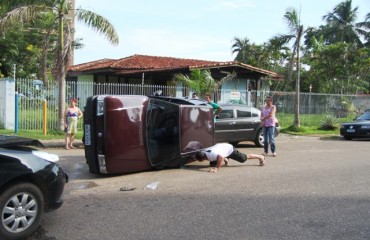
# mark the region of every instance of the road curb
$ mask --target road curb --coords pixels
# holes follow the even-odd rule
[[[65,146],[65,141],[63,140],[40,140],[40,141],[44,146],[46,148],[64,148]],[[84,145],[82,141],[80,140],[75,140],[73,145],[77,148],[84,148]]]

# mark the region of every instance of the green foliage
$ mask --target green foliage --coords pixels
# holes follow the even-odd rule
[[[310,64],[311,68],[307,75],[307,81],[314,82],[315,90],[326,93],[349,94],[355,94],[361,92],[369,92],[370,68],[370,50],[363,48],[358,49],[356,45],[343,42],[329,45],[324,45],[317,49],[312,51],[312,57],[306,60],[306,64]]]
[[[334,130],[338,128],[338,122],[336,117],[331,115],[326,115],[326,116],[322,121],[320,128],[322,130]]]
[[[294,116],[293,114],[286,114],[278,113],[277,115],[281,128],[281,132],[284,133],[298,135],[339,135],[339,130],[337,128],[330,130],[327,129],[325,130],[321,128],[322,123],[326,120],[327,114],[300,114],[301,120],[301,125],[299,128],[289,125],[292,123]],[[352,121],[355,116],[355,113],[349,113],[346,117],[338,119],[336,118],[337,126],[341,123]],[[334,116],[330,116],[334,118]]]
[[[216,92],[221,84],[226,81],[233,79],[236,75],[233,73],[217,81],[212,77],[210,70],[206,70],[194,69],[196,70],[191,70],[190,75],[191,76],[189,76],[182,74],[176,74],[174,77],[174,81],[178,81],[182,83],[186,86],[190,88],[200,96],[202,97],[206,94],[210,94]]]

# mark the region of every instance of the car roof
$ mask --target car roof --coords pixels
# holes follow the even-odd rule
[[[44,145],[38,140],[30,138],[21,137],[17,136],[5,135],[0,135],[0,147],[6,148],[7,147],[25,146],[29,146],[44,147]]]

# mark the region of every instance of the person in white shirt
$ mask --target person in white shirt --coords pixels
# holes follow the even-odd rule
[[[200,161],[209,160],[212,167],[208,172],[215,173],[218,171],[224,161],[226,166],[228,163],[228,158],[232,159],[241,163],[243,163],[249,159],[259,159],[260,166],[264,166],[265,162],[265,158],[263,155],[255,154],[245,154],[240,152],[233,147],[233,145],[226,143],[219,143],[204,150],[196,152],[194,159]]]

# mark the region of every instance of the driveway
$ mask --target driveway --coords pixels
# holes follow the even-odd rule
[[[276,139],[278,158],[268,157],[265,167],[258,167],[258,161],[250,160],[243,164],[231,160],[231,166],[221,168],[217,174],[208,173],[209,168],[206,163],[195,162],[182,169],[171,169],[112,176],[98,176],[89,173],[84,158],[82,149],[67,151],[59,149],[49,149],[62,157],[60,163],[71,176],[64,195],[65,203],[59,210],[46,214],[38,230],[31,239],[48,240],[152,239],[308,239],[370,239],[370,140],[345,141],[339,138],[332,140],[321,140],[317,137],[296,137],[282,134]],[[238,146],[239,150],[246,153],[262,153],[262,148],[255,148],[253,144],[246,143]]]

